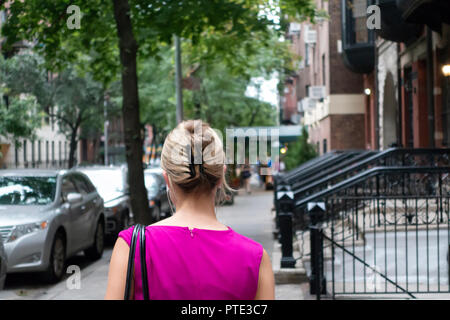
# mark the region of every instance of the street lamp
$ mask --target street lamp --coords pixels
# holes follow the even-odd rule
[[[444,65],[442,68],[442,71],[445,77],[450,77],[450,64],[446,64],[448,65]]]

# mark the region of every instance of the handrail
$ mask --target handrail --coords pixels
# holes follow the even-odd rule
[[[299,200],[295,202],[295,207],[301,207],[305,205],[309,202],[315,201],[345,188],[353,186],[373,176],[383,173],[450,173],[450,166],[442,167],[418,167],[408,166],[406,167],[375,167],[351,177],[337,184],[330,188],[323,190],[305,198]]]
[[[361,162],[366,158],[374,156],[378,152],[372,151],[360,154],[345,160],[336,165],[322,171],[317,174],[299,182],[294,182],[291,189],[295,189],[300,186],[304,186],[308,184],[312,184],[313,179],[322,179],[334,174],[337,172],[341,172],[342,169],[352,165],[356,162]]]
[[[294,175],[300,170],[308,168],[311,166],[318,164],[328,159],[337,155],[339,154],[335,152],[329,152],[327,153],[322,155],[311,159],[303,163],[299,166],[288,171],[282,174],[283,177],[288,177]]]
[[[386,158],[391,155],[396,153],[405,154],[412,154],[414,155],[431,153],[429,154],[444,154],[448,153],[450,156],[450,149],[441,149],[419,148],[415,149],[403,148],[391,148],[382,152],[344,169],[343,170],[323,178],[298,190],[295,190],[295,183],[293,186],[294,197],[298,194],[322,184],[333,179],[343,176],[353,171],[366,168],[369,165],[383,158]]]
[[[344,161],[347,159],[352,158],[360,154],[362,151],[349,151],[351,152],[346,152],[336,155],[336,156],[326,160],[321,163],[306,170],[298,172],[294,175],[288,176],[289,177],[282,176],[282,180],[287,183],[291,183],[295,180],[307,178],[321,171],[325,168],[329,168],[329,167],[334,165],[337,161]]]

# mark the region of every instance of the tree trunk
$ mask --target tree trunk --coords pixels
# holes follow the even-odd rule
[[[147,225],[153,222],[148,203],[147,191],[145,187],[142,161],[143,157],[143,143],[141,130],[138,91],[137,66],[136,62],[138,45],[134,37],[130,15],[130,9],[128,0],[112,0],[114,8],[114,15],[116,23],[119,41],[120,57],[122,68],[122,85],[123,103],[122,107],[124,130],[124,136],[128,169],[129,188],[132,211],[135,218],[135,222]]]
[[[70,143],[69,152],[69,157],[68,168],[71,169],[75,164],[75,154],[77,147],[77,135],[78,127],[77,127],[73,129],[71,133]]]

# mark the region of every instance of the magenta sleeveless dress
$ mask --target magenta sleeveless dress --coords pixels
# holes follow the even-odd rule
[[[258,285],[259,269],[263,253],[263,247],[257,242],[237,233],[229,227],[225,230],[190,229],[185,226],[146,226],[146,256],[149,287],[149,297],[153,300],[251,300],[255,298]],[[139,241],[136,242],[134,296],[137,301],[143,299],[141,266],[139,255]],[[134,226],[120,232],[119,236],[130,245],[132,234]]]

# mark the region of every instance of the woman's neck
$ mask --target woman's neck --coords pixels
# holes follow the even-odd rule
[[[191,225],[217,225],[218,221],[215,212],[215,208],[214,197],[207,195],[201,196],[190,194],[180,199],[179,203],[176,203],[176,212],[174,216],[173,215],[174,220]]]

